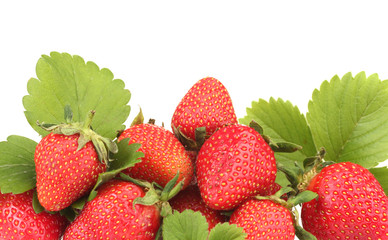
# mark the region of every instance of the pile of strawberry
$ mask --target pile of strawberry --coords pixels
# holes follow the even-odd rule
[[[35,150],[36,189],[20,194],[7,193],[0,196],[0,238],[5,239],[111,239],[169,239],[163,233],[164,219],[173,214],[190,210],[201,213],[207,219],[209,230],[221,223],[235,224],[243,229],[246,239],[294,239],[296,235],[301,239],[388,239],[388,199],[379,183],[368,170],[354,163],[331,163],[323,161],[324,149],[316,156],[306,160],[306,166],[299,178],[290,170],[276,163],[274,151],[290,152],[297,151],[300,147],[290,143],[276,143],[263,134],[261,127],[255,121],[249,126],[239,124],[228,92],[222,83],[214,78],[208,77],[200,80],[190,89],[177,106],[171,122],[172,132],[152,122],[144,123],[140,114],[129,128],[119,133],[116,141],[99,136],[91,127],[94,111],[90,112],[83,123],[73,122],[70,108],[65,109],[66,124],[39,124],[50,133],[39,142]],[[144,153],[138,163],[100,181],[99,176],[108,170],[114,155],[122,150],[116,146],[123,141],[128,144],[141,143],[138,151]],[[65,218],[62,213],[85,197],[89,198],[73,213],[73,218]],[[280,186],[275,181],[278,171],[284,172],[291,182],[290,186]],[[38,213],[32,207],[37,200],[44,210]],[[304,227],[300,226],[297,208],[302,204],[301,219]],[[96,190],[95,196],[89,195]]]

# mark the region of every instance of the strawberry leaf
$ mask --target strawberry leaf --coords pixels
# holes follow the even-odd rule
[[[37,144],[36,142],[27,138],[14,135],[12,135],[7,138],[7,141],[0,142],[0,188],[2,193],[11,193],[18,194],[34,188],[36,185],[36,177],[34,157],[35,151]]]
[[[263,133],[268,136],[274,142],[288,142],[296,144],[302,147],[300,150],[292,153],[286,153],[276,152],[275,154],[276,160],[286,166],[294,166],[295,161],[303,165],[303,159],[316,154],[316,150],[311,133],[311,132],[304,115],[300,113],[299,109],[291,104],[291,102],[280,99],[275,100],[274,98],[270,98],[269,102],[268,102],[260,98],[258,102],[252,102],[251,108],[247,108],[247,114],[244,118],[240,119],[240,123],[248,125],[253,120],[257,122],[263,129]],[[277,181],[282,185],[286,184],[284,175],[279,172]]]
[[[244,240],[247,234],[244,232],[242,227],[238,227],[234,224],[224,223],[222,224],[217,224],[210,232],[210,234],[208,240]]]
[[[195,212],[191,210],[186,210],[181,213],[177,211],[170,215],[164,218],[163,223],[163,228],[162,232],[164,240],[183,240],[181,239],[190,240],[206,240],[208,236],[208,224],[205,217],[199,212]]]
[[[127,168],[132,167],[137,163],[141,161],[140,158],[145,155],[141,152],[136,151],[142,146],[137,143],[129,144],[129,138],[126,138],[121,140],[121,141],[117,143],[118,151],[113,157],[115,160],[111,162],[110,166],[106,172],[99,174],[97,181],[95,185],[89,195],[88,201],[92,200],[97,194],[97,188],[103,184],[103,183],[107,182],[112,179],[116,176],[122,171]]]
[[[365,72],[361,72],[354,77],[349,73],[344,75],[341,80],[338,76],[334,76],[330,81],[324,81],[320,87],[313,92],[312,99],[309,103],[307,117],[317,147],[324,147],[326,150],[325,160],[337,162],[345,162],[347,161],[359,164],[367,168],[373,167],[388,158],[388,81],[381,81],[376,73],[366,78]]]
[[[24,96],[23,103],[25,110],[25,115],[32,128],[43,136],[49,134],[36,125],[37,121],[49,123],[62,123],[67,121],[63,115],[63,110],[66,105],[70,105],[73,112],[73,122],[83,122],[86,115],[91,109],[96,111],[92,124],[93,129],[102,136],[113,139],[116,137],[117,131],[124,128],[123,124],[126,120],[130,111],[130,106],[127,104],[131,95],[129,91],[124,88],[124,81],[117,79],[113,79],[113,75],[111,71],[105,68],[101,69],[93,62],[85,62],[81,57],[76,55],[72,56],[66,53],[51,52],[50,56],[44,55],[38,60],[36,67],[37,78],[32,78],[28,81],[27,88],[29,95]]]
[[[385,165],[385,167],[381,167],[373,168],[368,169],[375,177],[378,181],[382,187],[386,195],[388,196],[388,169]]]

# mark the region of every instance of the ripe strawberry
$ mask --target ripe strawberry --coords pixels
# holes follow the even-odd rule
[[[201,195],[207,205],[213,209],[222,210],[229,210],[234,208],[253,195],[266,193],[268,187],[274,183],[277,171],[274,153],[258,132],[247,126],[235,124],[227,126],[214,133],[204,144],[198,153],[197,162],[197,180]]]
[[[137,204],[133,207],[133,200],[139,197],[143,197],[145,194],[142,188],[132,183],[120,180],[111,180],[101,186],[98,190],[97,196],[92,200],[86,203],[79,216],[69,225],[64,234],[64,240],[75,239],[125,239],[148,240],[154,239],[160,225],[160,216],[159,209],[154,205],[148,206]]]
[[[194,211],[199,211],[206,219],[209,225],[209,230],[219,223],[225,222],[225,217],[218,211],[210,208],[204,203],[202,199],[198,187],[193,185],[178,193],[179,194],[169,201],[170,205],[171,205],[172,209],[182,212],[187,209],[190,209]]]
[[[38,214],[34,211],[32,204],[33,194],[33,190],[32,190],[19,194],[14,194],[10,193],[4,194],[0,194],[0,239],[30,239],[53,240],[59,239],[65,228],[68,222],[65,218],[58,214],[51,214],[46,212],[42,212]]]
[[[368,170],[357,164],[348,162],[344,162],[327,166],[311,180],[307,189],[317,193],[319,197],[309,202],[303,204],[301,217],[304,228],[320,239],[330,240],[331,239],[388,239],[388,199],[379,183],[375,178]]]
[[[36,148],[35,157],[38,197],[39,201],[44,208],[50,211],[58,211],[67,207],[80,197],[92,189],[96,182],[99,174],[106,170],[106,164],[99,162],[97,153],[92,143],[89,142],[81,149],[77,151],[78,145],[79,134],[67,136],[62,134],[55,134],[51,133],[40,141]]]
[[[117,146],[109,139],[103,138],[91,130],[90,124],[95,111],[90,112],[84,124],[76,123],[71,123],[71,113],[69,108],[65,113],[65,118],[68,122],[66,124],[52,125],[48,125],[42,124],[41,127],[52,132],[40,140],[36,148],[34,160],[35,162],[38,199],[42,206],[49,211],[59,211],[69,206],[76,200],[90,191],[97,181],[98,175],[106,170],[106,165],[109,160],[109,151],[113,152],[117,151]]]
[[[176,135],[182,134],[189,139],[196,142],[195,129],[199,127],[205,127],[207,136],[213,134],[217,129],[229,124],[237,123],[237,119],[235,113],[229,93],[221,82],[216,79],[211,77],[207,77],[200,80],[192,86],[190,90],[186,94],[178,105],[173,115],[171,124],[173,130]]]
[[[164,187],[177,173],[179,170],[179,175],[178,182],[184,179],[184,184],[183,188],[187,187],[191,181],[194,173],[193,164],[188,154],[185,150],[183,146],[171,132],[161,127],[151,124],[138,124],[126,129],[118,138],[119,141],[125,138],[130,138],[129,143],[140,143],[141,145],[139,151],[143,152],[145,156],[140,160],[143,160],[135,165],[135,166],[124,171],[124,173],[134,178],[145,180],[149,182],[155,182]]]
[[[248,235],[246,239],[258,240],[263,239],[282,239],[286,240],[288,239],[293,240],[295,237],[295,232],[292,217],[290,211],[286,208],[269,200],[262,200],[250,199],[238,207],[232,214],[230,220],[230,224],[235,224],[239,227],[243,227],[244,231]]]

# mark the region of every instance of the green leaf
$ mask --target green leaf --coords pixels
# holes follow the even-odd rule
[[[302,165],[303,160],[307,157],[316,155],[316,148],[314,144],[310,129],[304,115],[300,113],[298,107],[292,105],[291,102],[280,99],[275,100],[274,98],[270,98],[269,102],[268,102],[260,98],[258,102],[252,102],[251,108],[247,108],[247,115],[238,121],[243,124],[248,125],[253,120],[255,121],[263,128],[264,134],[269,136],[273,142],[290,142],[302,146],[301,150],[291,153],[283,153],[279,152],[275,153],[275,158],[281,163],[286,166],[293,166],[295,161],[300,163]],[[277,182],[284,186],[287,183],[283,174],[279,172]]]
[[[307,117],[317,147],[324,147],[326,150],[325,160],[337,162],[343,162],[347,161],[356,163],[368,168],[376,166],[380,162],[386,160],[388,155],[388,81],[381,81],[376,73],[367,78],[363,71],[354,77],[349,73],[344,75],[341,80],[338,76],[334,76],[330,81],[324,81],[319,89],[314,90],[311,101],[309,103]]]
[[[0,188],[2,193],[7,193],[11,192],[15,194],[19,194],[31,189],[35,188],[36,184],[36,177],[34,157],[35,151],[37,144],[36,142],[27,138],[20,136],[12,135],[7,138],[7,141],[0,142]]]
[[[181,213],[177,211],[170,215],[164,218],[163,223],[163,240],[206,240],[208,235],[208,224],[205,217],[199,212],[195,212],[191,210],[186,210]]]
[[[388,196],[388,169],[385,165],[385,167],[381,167],[373,168],[368,169],[375,177],[378,181],[382,187],[386,195]]]
[[[244,231],[242,227],[238,227],[234,224],[224,223],[222,224],[217,224],[210,232],[210,234],[208,240],[244,240],[247,235]]]
[[[79,56],[65,53],[51,52],[50,56],[44,55],[38,60],[36,67],[37,78],[32,78],[28,81],[27,88],[29,95],[24,96],[23,103],[25,110],[25,115],[29,123],[40,135],[44,136],[49,134],[36,125],[37,121],[49,123],[61,123],[66,122],[63,112],[64,106],[69,105],[73,111],[73,122],[83,122],[86,115],[90,110],[95,110],[96,112],[92,125],[93,129],[102,136],[113,139],[116,137],[117,131],[124,128],[123,124],[126,120],[130,111],[130,106],[127,104],[131,95],[129,91],[124,88],[124,81],[117,79],[113,79],[113,75],[111,71],[105,68],[101,69],[93,62],[86,62]]]
[[[99,174],[97,181],[95,185],[89,195],[88,201],[92,200],[97,194],[97,188],[103,184],[103,183],[107,182],[113,178],[126,168],[133,167],[137,163],[141,161],[140,158],[144,156],[144,153],[136,151],[142,146],[137,143],[129,144],[129,138],[126,138],[121,140],[121,141],[117,143],[118,151],[113,157],[115,160],[111,162],[109,168],[106,172]]]

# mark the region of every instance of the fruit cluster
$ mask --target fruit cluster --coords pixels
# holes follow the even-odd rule
[[[228,227],[236,226],[242,232],[233,236],[223,236],[219,239],[292,239],[296,236],[300,239],[388,239],[388,200],[380,184],[366,168],[352,162],[334,163],[324,161],[324,148],[316,156],[306,159],[304,168],[297,167],[290,169],[276,161],[275,152],[292,152],[300,150],[300,146],[292,143],[276,142],[264,134],[261,126],[253,121],[249,126],[238,123],[230,95],[224,85],[216,78],[206,77],[195,83],[178,104],[171,120],[171,131],[152,122],[144,123],[141,112],[129,128],[118,133],[116,141],[97,134],[91,126],[95,111],[90,111],[83,122],[73,122],[73,113],[68,105],[65,109],[65,123],[54,124],[38,123],[40,127],[49,132],[36,146],[34,156],[36,179],[36,187],[23,193],[1,193],[0,198],[0,238],[5,239],[147,239],[197,239],[184,237],[169,230],[168,220],[180,213],[193,214],[197,211],[206,218],[207,228],[209,232],[223,224]],[[139,154],[131,164],[127,165],[116,159],[127,151]],[[275,181],[279,172],[285,173],[290,183],[286,186],[281,186]],[[300,226],[297,206],[302,206]],[[218,239],[214,234],[208,239]]]

